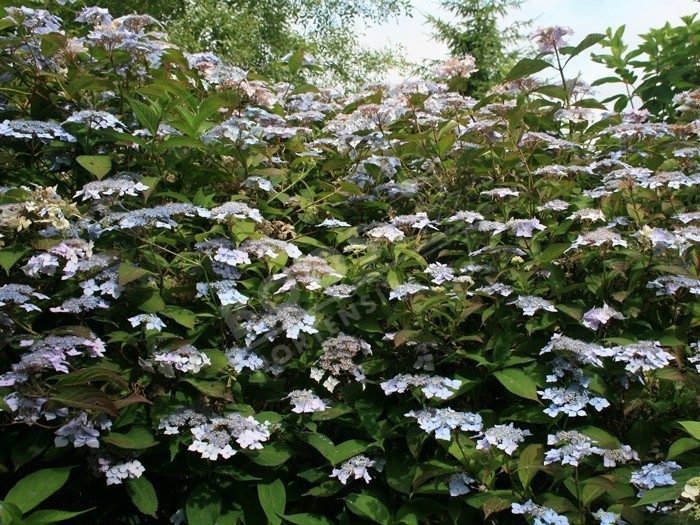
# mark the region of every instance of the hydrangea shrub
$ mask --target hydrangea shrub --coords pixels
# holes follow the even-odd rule
[[[435,80],[417,80],[350,93],[303,84],[303,52],[292,55],[285,67],[300,81],[276,84],[231,67],[209,54],[186,54],[171,45],[150,16],[113,17],[101,7],[62,6],[60,16],[34,5],[3,8],[3,73],[0,79],[0,156],[4,165],[0,202],[0,444],[3,523],[93,522],[101,523],[280,524],[429,523],[641,524],[690,522],[698,514],[700,322],[699,108],[697,90],[681,93],[675,123],[649,121],[642,111],[605,112],[586,84],[564,77],[565,61],[597,43],[601,34],[567,46],[565,28],[542,29],[539,56],[518,62],[505,83],[479,101],[458,92],[474,64],[437,69]],[[544,84],[528,76],[550,67],[562,80]]]

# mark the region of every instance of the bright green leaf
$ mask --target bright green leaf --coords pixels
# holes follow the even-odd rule
[[[90,156],[86,155],[77,156],[76,159],[77,163],[85,169],[99,180],[101,180],[104,176],[108,174],[112,166],[112,162],[110,156],[94,155]]]
[[[37,506],[60,489],[67,481],[73,467],[59,467],[39,470],[28,475],[17,482],[9,491],[5,497],[5,501],[14,504],[25,514]]]
[[[518,369],[510,368],[503,370],[494,372],[494,376],[506,389],[517,396],[536,401],[538,401],[537,386],[534,380],[526,373]]]
[[[381,501],[374,497],[364,494],[353,493],[344,498],[349,509],[354,513],[362,517],[383,525],[388,525],[391,517],[389,510]]]
[[[142,476],[138,478],[131,478],[126,480],[125,485],[127,493],[136,507],[144,514],[155,517],[158,509],[158,501],[155,489],[149,480]]]
[[[286,503],[286,492],[284,482],[279,478],[267,483],[258,483],[257,490],[260,503],[264,512],[268,519],[268,523],[275,525],[280,525],[282,521],[280,516],[284,514]]]

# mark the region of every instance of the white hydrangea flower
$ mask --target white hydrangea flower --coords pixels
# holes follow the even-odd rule
[[[346,461],[338,468],[334,468],[330,476],[332,478],[337,478],[345,486],[350,479],[363,479],[367,484],[372,479],[367,469],[372,467],[380,471],[383,469],[380,463],[364,455],[358,455]]]
[[[441,263],[430,263],[424,272],[432,277],[431,282],[432,282],[438,285],[442,284],[442,283],[454,280],[454,270],[445,264]]]
[[[127,320],[131,323],[132,327],[136,327],[140,325],[145,324],[147,330],[156,330],[159,332],[166,327],[165,323],[155,314],[140,314],[130,318]]]
[[[420,388],[423,394],[429,399],[435,397],[439,399],[447,399],[453,395],[455,390],[459,389],[462,384],[462,380],[454,380],[439,376],[431,376],[424,374],[410,375],[412,374],[399,374],[391,379],[380,383],[380,386],[387,396],[393,393],[402,393],[411,387],[415,387]]]
[[[547,445],[560,445],[559,448],[554,448],[546,452],[544,460],[545,465],[557,462],[563,465],[569,464],[574,466],[578,466],[580,460],[590,455],[599,454],[603,452],[601,448],[594,446],[595,442],[589,437],[576,431],[562,431],[548,435]]]
[[[392,242],[405,239],[405,234],[400,230],[394,226],[390,225],[384,225],[372,228],[368,233],[369,236],[375,239],[386,239]]]
[[[420,291],[430,289],[426,286],[415,283],[405,283],[399,285],[393,290],[389,293],[389,300],[395,300],[393,299],[402,300],[407,296],[412,295]]]
[[[605,303],[602,308],[594,308],[588,311],[583,315],[582,322],[583,325],[592,330],[597,330],[601,325],[605,325],[611,319],[615,319],[622,320],[626,319],[622,314]]]
[[[523,314],[529,316],[533,316],[537,311],[541,309],[552,312],[556,312],[557,310],[551,302],[536,296],[519,296],[516,300],[506,304],[510,305],[514,305],[523,310]]]
[[[325,219],[325,220],[317,226],[322,227],[331,228],[342,227],[350,227],[351,225],[347,222],[335,219]]]
[[[458,428],[464,431],[473,431],[480,432],[483,427],[482,419],[480,415],[472,413],[460,412],[455,411],[449,408],[444,409],[430,408],[417,411],[410,411],[404,415],[408,417],[412,417],[416,419],[421,429],[428,433],[434,433],[436,439],[449,441],[451,438],[450,431]]]
[[[687,288],[689,292],[695,295],[700,295],[700,280],[678,275],[665,275],[657,278],[647,284],[647,288],[657,288],[656,295],[660,296],[665,295],[673,295],[681,288]]]
[[[294,405],[291,412],[300,413],[311,413],[324,411],[328,408],[325,402],[311,391],[307,389],[291,391],[284,399],[290,399],[290,402]]]
[[[526,436],[532,436],[531,432],[527,429],[523,430],[514,427],[513,423],[506,425],[495,425],[474,437],[481,437],[477,443],[476,448],[482,450],[488,450],[493,446],[503,451],[511,456],[521,442],[523,442]]]

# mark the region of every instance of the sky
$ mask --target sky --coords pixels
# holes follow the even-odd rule
[[[604,33],[607,27],[626,26],[624,41],[633,49],[641,40],[637,35],[647,32],[651,28],[661,27],[667,22],[679,26],[682,22],[679,17],[700,12],[700,4],[691,0],[526,0],[520,10],[514,10],[505,22],[532,19],[532,30],[553,25],[567,26],[574,30],[574,35],[569,38],[569,44],[575,44],[591,33]],[[447,56],[447,48],[430,37],[431,27],[426,22],[425,15],[429,14],[448,19],[450,15],[440,10],[438,0],[412,0],[413,18],[403,16],[389,23],[370,28],[366,32],[365,43],[372,48],[398,44],[404,47],[408,59],[417,62],[427,59],[439,59]],[[588,82],[607,75],[605,66],[594,64],[585,52],[583,57],[576,59],[567,66],[567,77],[574,77],[579,73]],[[606,87],[597,87],[599,95],[606,97]],[[399,80],[398,76],[392,75],[391,80]]]

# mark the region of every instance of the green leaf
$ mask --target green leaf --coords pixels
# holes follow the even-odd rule
[[[301,514],[287,515],[282,516],[284,520],[297,525],[333,525],[332,521],[324,516],[316,514],[304,513],[299,513]]]
[[[568,55],[572,58],[578,55],[583,51],[591,47],[599,42],[605,38],[605,34],[594,33],[588,35],[575,47],[571,46],[567,46],[563,47],[559,50],[562,55]]]
[[[512,368],[494,372],[494,376],[506,389],[517,396],[536,401],[538,401],[537,386],[533,379],[526,373],[521,370]]]
[[[4,500],[17,506],[24,515],[37,506],[60,489],[67,482],[72,467],[61,467],[59,468],[42,469],[32,473],[20,480],[10,489]]]
[[[310,445],[323,455],[327,459],[332,463],[335,455],[335,446],[331,440],[325,435],[317,433],[301,433],[297,435],[302,441]]]
[[[387,507],[381,501],[374,497],[364,494],[353,493],[346,496],[345,500],[348,508],[354,513],[362,517],[383,525],[388,525],[390,521],[391,515]]]
[[[137,267],[129,263],[121,263],[118,269],[118,283],[121,287],[144,276],[150,274],[150,272]]]
[[[288,61],[288,65],[289,71],[292,75],[295,75],[301,66],[303,62],[304,54],[305,54],[303,49],[300,49],[295,52],[291,56]]]
[[[148,290],[143,296],[141,301],[138,305],[139,309],[147,313],[151,313],[153,314],[162,312],[166,305],[161,296],[159,292],[155,290]]]
[[[507,82],[531,75],[549,67],[553,67],[547,62],[540,59],[523,58],[513,67],[503,80],[503,82]]]
[[[172,306],[168,306],[160,313],[164,316],[174,320],[179,324],[189,329],[195,329],[196,314],[190,310],[183,308]]]
[[[2,502],[0,499],[0,505],[2,506],[0,509],[0,522],[5,523],[9,523],[13,525],[17,524],[22,525],[25,523],[22,519],[22,512],[17,505],[6,500]]]
[[[615,449],[620,446],[620,442],[614,437],[607,432],[599,428],[591,426],[586,426],[578,429],[579,431],[592,439],[597,446],[610,449]]]
[[[261,449],[248,452],[248,457],[255,463],[261,466],[270,467],[276,467],[281,465],[291,458],[293,455],[293,449],[281,441],[276,441],[267,444]]]
[[[103,412],[115,417],[119,415],[113,400],[101,390],[97,388],[86,386],[70,387],[59,390],[54,396],[49,399],[50,403],[83,410]]]
[[[678,439],[670,446],[668,451],[666,460],[668,461],[673,459],[683,454],[684,453],[697,448],[700,447],[700,441],[692,438],[683,437]]]
[[[283,522],[280,517],[284,514],[286,503],[286,492],[284,482],[278,478],[269,483],[259,483],[257,486],[258,497],[263,510],[268,519],[268,523],[275,525],[279,525]]]
[[[45,525],[59,522],[71,519],[75,517],[94,510],[94,506],[93,508],[80,511],[45,510],[41,510],[33,513],[24,519],[25,525]]]
[[[128,385],[127,381],[115,371],[105,368],[97,366],[76,370],[65,375],[58,376],[55,383],[55,387],[81,386],[96,382],[101,383],[107,383],[121,389],[127,389]]]
[[[678,484],[671,486],[657,487],[650,490],[643,495],[638,502],[632,506],[643,506],[666,501],[674,500],[680,497],[680,495],[683,490],[684,485],[680,484]]]
[[[680,421],[679,424],[695,439],[700,440],[700,422],[694,421]]]
[[[149,448],[160,444],[155,439],[152,433],[145,427],[135,426],[125,434],[112,432],[101,438],[101,440],[120,448],[138,450]]]
[[[85,169],[99,180],[101,180],[104,176],[108,174],[112,166],[112,162],[110,156],[96,155],[90,156],[86,155],[77,156],[76,159],[77,163]]]
[[[543,467],[544,457],[544,447],[540,444],[530,444],[521,453],[518,463],[518,476],[523,486],[523,491],[527,491],[528,488],[532,480],[540,469]]]
[[[188,377],[181,380],[193,386],[200,392],[208,396],[233,401],[231,390],[226,384],[221,381],[212,381],[190,377]]]
[[[348,440],[336,446],[333,455],[332,464],[336,465],[363,452],[369,448],[370,444],[360,440]]]
[[[304,496],[323,497],[329,497],[335,494],[345,487],[338,480],[333,479],[324,482],[314,487],[305,493]]]
[[[162,114],[162,108],[156,103],[152,103],[149,105],[139,101],[131,99],[129,103],[134,113],[141,124],[143,126],[149,131],[152,137],[156,137]]]
[[[387,457],[387,461],[385,467],[385,475],[387,482],[392,489],[405,494],[411,494],[412,484],[416,471],[415,462],[410,458],[398,453],[392,453]]]
[[[29,251],[28,249],[5,249],[0,251],[0,265],[5,271],[8,276],[9,276],[11,268],[21,259],[23,255]]]
[[[125,485],[127,493],[136,507],[144,514],[151,516],[155,518],[158,508],[158,501],[155,489],[149,480],[142,476],[138,478],[130,478],[126,480]]]
[[[222,505],[220,493],[215,488],[210,485],[203,483],[196,487],[188,497],[185,506],[185,514],[189,525],[215,525],[220,514]]]

